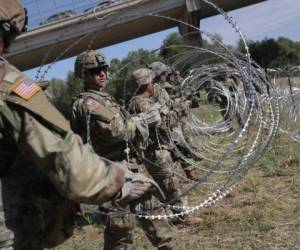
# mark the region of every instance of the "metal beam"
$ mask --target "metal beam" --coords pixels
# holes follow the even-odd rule
[[[7,55],[8,60],[22,70],[26,70],[44,64],[74,56],[88,48],[95,49],[101,48],[125,41],[177,26],[177,22],[155,17],[142,15],[142,13],[150,13],[157,14],[178,19],[182,18],[185,8],[186,0],[134,0],[122,3],[103,10],[99,10],[96,14],[99,19],[95,18],[94,13],[78,16],[60,23],[45,25],[30,31],[19,37],[11,48],[12,52]],[[259,2],[265,0],[216,0],[217,5],[228,11],[234,9]],[[201,12],[200,19],[217,14],[215,10],[205,4],[201,4]]]

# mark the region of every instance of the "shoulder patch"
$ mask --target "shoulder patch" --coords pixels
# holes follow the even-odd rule
[[[99,108],[101,104],[95,100],[91,98],[87,98],[87,100],[85,102],[87,106],[87,107],[90,111],[94,112]]]
[[[16,80],[11,88],[11,91],[20,97],[26,100],[28,100],[32,98],[35,94],[41,90],[41,89],[37,83],[24,75]]]

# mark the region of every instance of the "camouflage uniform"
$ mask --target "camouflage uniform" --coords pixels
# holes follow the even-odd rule
[[[64,118],[50,103],[38,85],[0,57],[0,169],[1,179],[0,230],[0,247],[7,249],[28,249],[33,250],[54,247],[72,234],[74,215],[77,209],[77,202],[100,204],[124,196],[120,191],[124,183],[126,171],[120,168],[120,164],[111,163],[95,154],[90,145],[83,145],[81,138],[70,130],[68,122]],[[2,52],[9,47],[10,43],[23,29],[25,21],[25,12],[20,2],[16,0],[2,0],[0,4],[1,36],[1,45],[4,40],[4,47],[0,46]]]
[[[124,175],[123,170],[109,165],[94,154],[91,147],[82,145],[80,138],[72,133],[67,122],[63,117],[47,100],[43,92],[37,88],[37,92],[26,101],[24,96],[17,96],[18,91],[11,88],[21,83],[26,85],[29,80],[23,74],[3,60],[0,63],[1,74],[0,95],[0,147],[3,200],[7,219],[7,224],[16,234],[16,248],[20,247],[19,243],[23,245],[30,241],[50,234],[52,229],[57,226],[56,221],[50,221],[50,213],[47,222],[42,222],[43,216],[50,211],[62,213],[66,212],[71,215],[74,213],[75,204],[63,198],[64,196],[73,201],[100,204],[114,197],[121,187],[124,181]],[[40,246],[48,246],[48,240],[43,239],[44,241],[34,244]],[[61,221],[61,230],[65,230],[62,226],[69,223],[65,221]],[[39,232],[38,227],[43,227],[44,232]],[[27,231],[36,226],[36,231]],[[40,186],[39,190],[34,189],[36,185]],[[51,210],[50,202],[55,209]],[[69,219],[63,216],[59,219]],[[60,235],[67,236],[66,232]],[[23,223],[24,227],[18,227]],[[34,87],[33,82],[29,85]],[[51,193],[47,194],[51,189]]]
[[[154,93],[153,97],[155,101],[159,102],[163,106],[167,106],[171,110],[177,103],[181,101],[179,97],[180,97],[180,92],[179,93],[176,91],[180,91],[180,83],[175,86],[168,82],[161,82],[157,79],[156,79],[157,83],[154,86]],[[179,162],[182,168],[186,174],[188,178],[192,179],[196,179],[196,175],[194,172],[194,167],[181,158],[179,154],[174,147],[171,147],[171,143],[168,140],[168,136],[165,136],[165,144],[168,144],[168,150],[170,150],[173,160]],[[159,62],[154,62],[148,66],[150,68],[156,72],[156,77],[157,77],[165,72],[167,75],[171,73],[171,69],[164,64]],[[188,128],[186,125],[186,117],[182,116],[177,122],[176,127],[181,126],[184,132],[188,130]],[[186,154],[189,152],[186,148],[181,145],[179,141],[174,141],[178,149],[181,153]],[[176,95],[170,96],[168,91],[172,94],[176,93]],[[168,87],[171,85],[172,87]]]
[[[190,164],[182,158],[181,153],[185,157],[190,161],[196,160],[200,160],[199,158],[192,154],[185,144],[187,143],[193,148],[189,133],[189,128],[187,124],[187,117],[183,117],[178,124],[178,128],[174,129],[173,135],[174,139],[174,143],[176,144],[176,148],[173,148],[172,152],[172,156],[173,160],[179,162],[188,179],[197,180],[197,175],[195,171],[195,167]],[[173,100],[177,99],[181,97],[181,85],[182,79],[179,74],[176,79],[172,82],[165,82],[162,86],[169,95],[169,97]],[[200,98],[199,94],[194,95],[196,96],[188,97],[191,103],[190,108],[195,108],[199,107],[199,98]],[[177,135],[176,129],[181,130],[184,137],[185,142],[182,142],[182,139],[178,138],[178,133]],[[168,74],[176,73],[172,69]]]
[[[78,97],[73,104],[72,127],[84,138],[88,137],[85,135],[90,134],[88,139],[97,153],[102,156],[106,157],[111,160],[118,161],[126,160],[126,141],[131,140],[144,134],[144,129],[140,130],[137,126],[134,118],[129,118],[125,119],[124,113],[113,97],[103,91],[99,91],[99,87],[90,84],[85,89]],[[105,243],[104,249],[132,249],[133,240],[132,233],[134,226],[134,216],[124,217],[120,217],[120,215],[108,215],[104,237]],[[141,219],[140,223],[147,236],[155,247],[156,245],[160,249],[172,249],[175,244],[175,239],[173,230],[166,220],[149,220]],[[87,51],[78,56],[78,61],[82,56],[87,56],[95,58],[95,51]],[[155,211],[156,214],[163,214],[164,210],[162,208]],[[75,74],[79,69],[78,64],[75,68]],[[98,60],[101,68],[101,60]],[[87,86],[86,82],[84,85]]]
[[[216,102],[219,106],[220,108],[220,112],[225,122],[230,126],[232,126],[232,118],[230,114],[233,104],[234,106],[235,98],[234,92],[236,92],[237,88],[236,84],[233,79],[229,77],[221,75],[215,79],[212,79],[206,88],[208,99],[208,101],[212,102]],[[238,111],[236,110],[235,114],[240,125],[242,124],[240,115]],[[225,95],[224,91],[228,91],[229,96]],[[229,102],[228,98],[231,98],[231,101]]]
[[[180,194],[180,187],[178,178],[174,174],[173,169],[174,163],[171,156],[171,152],[172,146],[169,140],[169,137],[167,133],[167,127],[168,123],[177,123],[177,113],[170,111],[165,118],[166,118],[158,128],[150,128],[150,136],[146,145],[138,145],[136,149],[144,149],[139,151],[142,160],[148,171],[154,179],[160,186],[167,197],[167,201],[173,201],[173,204],[184,205],[183,198],[177,198]],[[129,105],[129,112],[133,114],[138,114],[147,111],[154,105],[156,101],[160,101],[161,106],[169,106],[172,102],[168,94],[159,84],[154,84],[154,92],[155,98],[138,95],[132,98]],[[137,79],[146,72],[147,69],[141,69],[134,72]]]

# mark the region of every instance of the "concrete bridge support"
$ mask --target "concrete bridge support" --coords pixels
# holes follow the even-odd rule
[[[185,9],[181,18],[181,20],[185,22],[198,28],[200,27],[201,9],[201,1],[199,0],[185,0]],[[202,40],[201,33],[196,29],[187,25],[183,24],[179,24],[178,28],[181,35],[185,37],[191,44],[196,45],[202,44]]]

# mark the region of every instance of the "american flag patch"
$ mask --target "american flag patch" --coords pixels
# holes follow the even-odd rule
[[[98,108],[100,105],[100,103],[90,98],[88,98],[86,102],[87,105],[89,110],[93,112],[95,112]]]
[[[27,100],[31,99],[35,94],[41,90],[41,88],[37,85],[35,81],[31,80],[32,79],[25,77],[21,77],[23,78],[18,79],[12,87],[12,92],[24,99]]]

